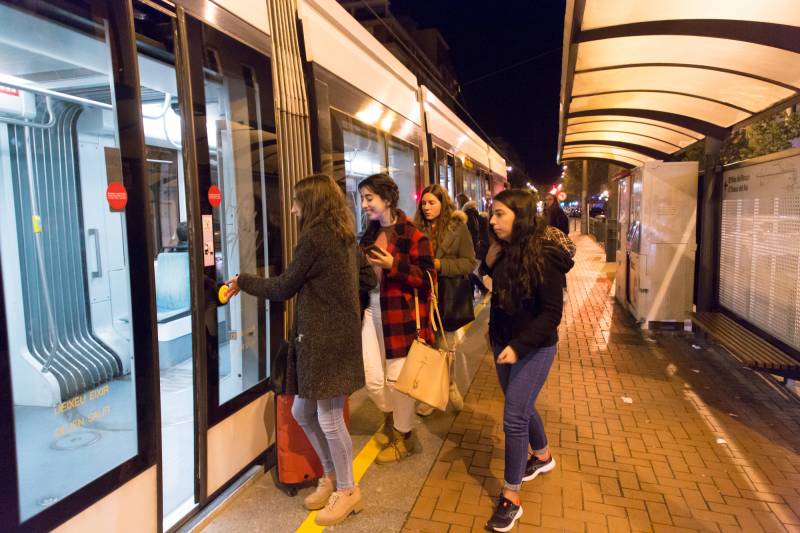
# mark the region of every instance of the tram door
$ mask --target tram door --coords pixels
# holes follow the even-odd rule
[[[224,282],[242,271],[265,276],[279,274],[282,261],[280,231],[280,200],[270,63],[268,58],[187,14],[185,26],[188,64],[176,73],[176,18],[137,2],[134,14],[138,53],[150,198],[152,206],[161,408],[162,517],[165,531],[179,522],[212,492],[216,479],[208,480],[207,466],[218,457],[203,457],[208,429],[237,410],[256,386],[265,387],[268,345],[282,337],[282,308],[243,293],[229,302],[218,292]],[[182,75],[192,87],[192,102],[183,102],[179,82]],[[189,139],[181,135],[190,129],[181,115],[181,109],[193,110],[193,131]],[[191,269],[190,255],[198,257],[195,248],[202,250],[200,269]],[[185,165],[186,151],[193,148],[197,167]]]
[[[282,306],[242,293],[225,305],[220,305],[216,290],[223,282],[242,272],[272,277],[280,272],[282,263],[281,242],[281,207],[277,160],[277,140],[274,117],[270,62],[267,57],[206,25],[194,24],[189,20],[190,55],[203,62],[201,72],[198,65],[191,64],[196,120],[205,122],[196,126],[199,188],[201,200],[201,224],[197,234],[202,237],[204,277],[206,295],[206,346],[208,366],[209,425],[213,425],[233,410],[255,386],[263,387],[268,376],[267,355],[282,337]],[[204,116],[198,116],[199,102],[204,103]],[[199,130],[205,125],[205,137]]]
[[[145,171],[153,220],[153,251],[155,280],[161,417],[162,517],[164,530],[169,529],[197,505],[196,482],[196,448],[197,428],[195,398],[195,359],[193,355],[190,259],[191,246],[189,240],[189,216],[179,98],[180,94],[176,69],[174,38],[177,29],[174,17],[143,4],[135,3],[134,9],[146,160]]]

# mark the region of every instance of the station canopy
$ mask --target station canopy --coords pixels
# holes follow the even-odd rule
[[[795,0],[567,0],[562,69],[559,144],[559,159],[600,159],[634,167],[652,159],[669,160],[674,153],[707,136],[724,140],[730,130],[766,113],[797,103],[800,92],[800,4]]]

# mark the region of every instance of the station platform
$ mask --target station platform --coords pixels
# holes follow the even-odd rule
[[[576,265],[568,277],[568,299],[561,328],[558,356],[538,403],[558,466],[554,471],[525,484],[521,493],[524,513],[515,531],[741,531],[800,531],[800,402],[794,394],[741,365],[719,347],[688,332],[642,332],[612,297],[613,275],[599,246],[589,237],[577,235]],[[331,530],[347,532],[453,532],[481,531],[503,482],[502,396],[485,339],[488,316],[485,304],[461,341],[466,363],[457,376],[465,393],[465,407],[459,414],[451,411],[415,421],[420,451],[400,464],[383,466],[372,463],[377,450],[372,436],[379,428],[382,416],[361,391],[350,399],[357,476],[367,503],[364,511]],[[266,532],[321,531],[302,507],[302,494],[292,499],[276,488],[268,472],[241,491],[229,504],[201,527],[207,532],[262,531]]]

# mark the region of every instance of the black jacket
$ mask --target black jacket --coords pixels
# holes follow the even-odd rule
[[[359,274],[366,274],[365,269],[360,269],[356,245],[346,246],[338,243],[331,229],[321,223],[303,232],[299,238],[292,261],[280,276],[268,278],[244,274],[239,275],[239,286],[244,292],[275,301],[284,301],[297,294],[296,323],[296,337],[290,340],[296,359],[297,380],[299,396],[306,399],[327,399],[354,392],[364,386],[365,382],[361,341],[361,315],[359,307]],[[370,283],[368,274],[361,280]]]
[[[502,347],[511,346],[521,359],[534,350],[555,345],[558,341],[557,329],[562,317],[563,307],[563,288],[566,274],[572,267],[574,263],[567,253],[557,246],[548,243],[543,247],[545,252],[543,279],[541,283],[537,283],[531,292],[532,297],[523,301],[518,310],[508,312],[500,307],[497,294],[493,292],[491,305],[489,334],[492,343]],[[506,274],[507,260],[502,253],[490,271],[495,286],[509,286],[517,281],[508,279]]]
[[[568,236],[569,233],[569,220],[566,214],[560,206],[555,202],[551,207],[547,209],[547,217],[549,225],[558,229]]]
[[[485,218],[481,216],[477,208],[477,204],[473,200],[464,204],[462,211],[467,215],[467,228],[472,239],[475,255],[478,260],[483,260],[488,249],[488,224]]]

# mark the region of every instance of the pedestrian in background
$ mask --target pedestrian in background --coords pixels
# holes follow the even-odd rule
[[[555,467],[555,461],[550,452],[543,422],[535,407],[536,400],[544,384],[556,354],[557,329],[562,317],[562,289],[565,273],[574,265],[568,254],[545,237],[546,222],[536,215],[536,206],[533,195],[527,190],[512,189],[500,192],[494,199],[490,224],[498,240],[490,248],[484,263],[493,280],[489,334],[500,384],[505,396],[503,422],[505,441],[504,485],[493,514],[485,527],[495,531],[509,531],[522,514],[519,492],[523,481],[529,481]]]
[[[489,241],[488,222],[487,217],[480,213],[477,207],[477,203],[464,193],[460,193],[457,198],[460,208],[467,216],[467,226],[473,242],[473,246],[478,264],[484,259],[489,246]],[[469,276],[474,288],[484,295],[489,291],[481,279],[478,269],[468,275]]]
[[[467,214],[455,208],[446,190],[438,184],[432,184],[425,188],[420,196],[415,221],[416,226],[427,236],[432,245],[434,256],[434,267],[438,274],[438,283],[440,288],[447,284],[447,278],[465,278],[474,271],[477,266],[473,241],[467,226]],[[463,407],[463,399],[455,380],[455,369],[461,366],[455,344],[455,331],[446,331],[440,339],[440,347],[449,347],[455,354],[450,377],[449,399],[454,408],[460,411]],[[434,411],[434,407],[421,402],[415,411],[421,416],[428,416]],[[448,285],[452,289],[468,289],[470,301],[472,296],[472,287],[470,283],[460,287],[455,284]],[[444,323],[449,322],[440,297],[439,306]],[[451,301],[457,299],[452,295],[448,295]]]
[[[395,182],[386,174],[375,174],[358,183],[362,207],[368,218],[369,224],[361,240],[361,246],[367,253],[367,259],[375,270],[379,284],[370,294],[370,304],[366,311],[362,333],[363,359],[368,394],[385,416],[384,433],[376,438],[385,446],[375,459],[378,464],[401,461],[414,451],[413,431],[415,400],[394,388],[413,342],[418,335],[429,343],[435,342],[429,326],[429,303],[431,289],[427,274],[434,272],[434,258],[429,240],[398,207],[399,190]],[[417,311],[421,330],[417,331]]]
[[[268,278],[242,273],[227,281],[230,296],[234,296],[240,291],[274,301],[286,301],[297,293],[296,324],[297,336],[292,340],[297,360],[298,395],[292,405],[292,414],[304,431],[324,467],[324,475],[319,481],[316,490],[303,501],[308,509],[321,509],[316,518],[316,524],[325,526],[339,523],[363,508],[361,492],[354,480],[352,439],[345,424],[344,411],[347,396],[365,385],[360,332],[359,279],[370,281],[369,271],[360,277],[353,218],[341,190],[333,179],[318,173],[296,183],[291,211],[299,218],[300,232],[292,261],[281,275]]]
[[[548,194],[545,198],[545,214],[548,224],[562,231],[565,235],[569,235],[569,220],[566,214],[563,210],[553,194]]]

